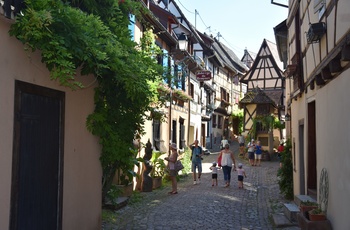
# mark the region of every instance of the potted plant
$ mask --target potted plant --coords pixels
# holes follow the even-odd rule
[[[305,212],[310,211],[310,210],[318,208],[318,204],[316,202],[307,200],[305,201],[301,201],[299,208],[300,208],[300,212],[303,214],[305,214]]]
[[[151,169],[150,175],[153,179],[153,189],[157,188],[161,186],[163,177],[165,174],[166,164],[163,157],[167,153],[163,152],[153,152],[152,158],[151,158],[150,162],[152,166],[152,171]]]
[[[317,208],[313,209],[309,211],[308,212],[309,216],[309,220],[312,221],[323,221],[327,219],[326,216],[326,215],[321,208]]]

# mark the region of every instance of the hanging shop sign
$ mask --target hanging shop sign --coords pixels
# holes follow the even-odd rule
[[[211,71],[207,70],[202,70],[204,71],[197,71],[196,74],[196,79],[199,81],[204,81],[211,80]]]

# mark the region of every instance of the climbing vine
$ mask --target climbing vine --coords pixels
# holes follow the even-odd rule
[[[96,77],[99,84],[95,89],[95,111],[87,117],[86,125],[89,131],[100,138],[102,149],[100,159],[103,171],[102,192],[104,199],[111,185],[116,169],[121,169],[124,183],[130,181],[134,175],[132,168],[137,162],[136,155],[132,143],[136,135],[144,134],[143,125],[148,116],[161,102],[158,97],[156,86],[161,80],[163,70],[156,62],[154,57],[159,54],[154,42],[151,31],[145,34],[140,44],[133,42],[128,27],[130,21],[128,15],[132,14],[139,18],[140,13],[146,13],[138,1],[124,0],[126,1],[110,0],[99,1],[91,0],[73,0],[69,1],[45,0],[25,0],[26,7],[23,11],[23,15],[18,15],[10,31],[10,35],[14,36],[22,42],[27,50],[31,51],[40,50],[42,55],[42,61],[49,70],[51,79],[57,80],[61,85],[69,87],[75,90],[84,86],[75,80],[76,71],[80,69],[82,75],[92,74]],[[147,29],[147,23],[141,21]]]

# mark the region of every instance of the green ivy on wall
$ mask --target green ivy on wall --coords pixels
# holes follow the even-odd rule
[[[140,44],[135,43],[132,39],[128,29],[130,13],[136,16],[146,28],[150,28],[140,17],[141,12],[146,13],[141,6],[140,2],[128,0],[123,1],[113,0],[96,1],[92,0],[74,0],[68,1],[46,0],[25,0],[26,6],[23,10],[23,15],[18,15],[15,23],[11,26],[10,35],[14,36],[22,42],[27,50],[31,51],[40,50],[43,62],[50,72],[50,78],[57,81],[62,85],[76,90],[84,86],[75,80],[76,72],[79,68],[82,75],[94,75],[99,83],[95,90],[95,111],[88,116],[86,123],[88,130],[94,135],[98,136],[102,147],[100,159],[103,171],[102,187],[103,201],[110,187],[117,168],[124,172],[123,177],[126,184],[134,175],[133,166],[138,163],[133,143],[134,136],[144,134],[143,125],[146,119],[151,119],[147,115],[161,104],[156,87],[160,83],[163,70],[157,63],[155,57],[159,51],[154,43],[154,38],[151,30],[145,33]]]

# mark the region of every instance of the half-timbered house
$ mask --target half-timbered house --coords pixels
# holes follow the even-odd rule
[[[278,57],[277,49],[275,44],[265,39],[264,39],[255,59],[249,71],[241,80],[241,82],[247,85],[247,92],[243,99],[240,101],[240,105],[244,110],[244,124],[243,130],[245,135],[261,141],[262,146],[270,151],[272,151],[276,144],[282,137],[279,130],[271,130],[265,126],[261,120],[262,117],[272,116],[281,119],[284,110],[284,80],[281,63],[276,61]]]

